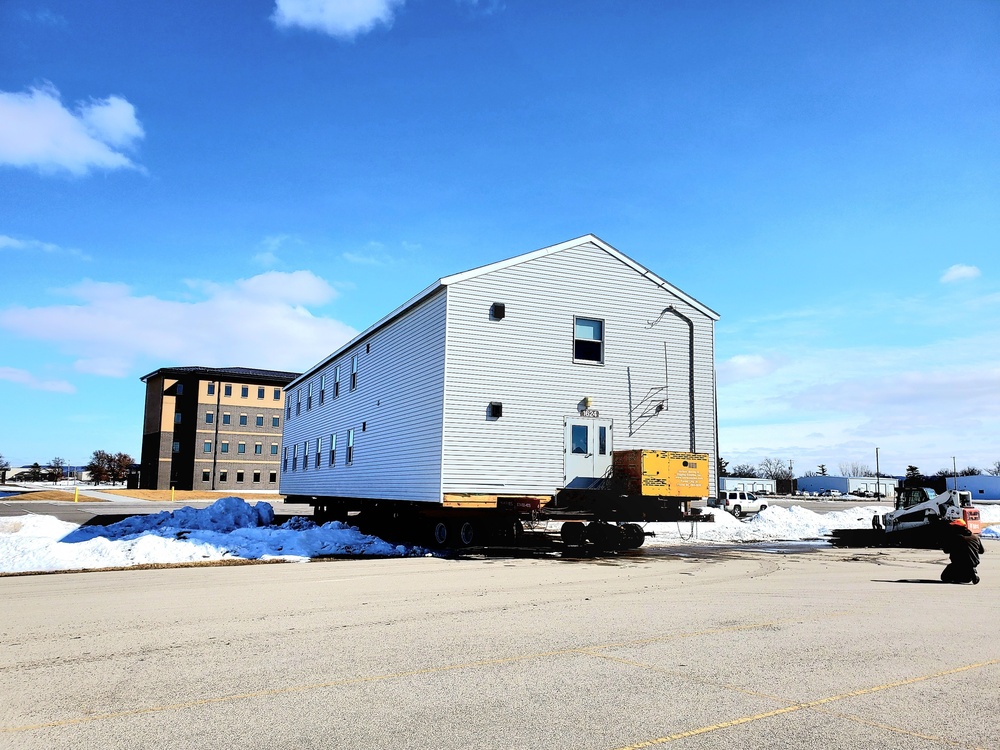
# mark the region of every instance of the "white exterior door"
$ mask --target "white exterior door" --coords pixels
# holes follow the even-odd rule
[[[565,465],[564,487],[588,487],[607,474],[611,467],[612,441],[612,420],[588,417],[566,417],[564,421],[565,432],[564,437]]]

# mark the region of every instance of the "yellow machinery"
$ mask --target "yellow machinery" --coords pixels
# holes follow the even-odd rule
[[[709,496],[709,454],[652,450],[613,451],[612,471],[614,476],[619,479],[625,492],[631,495],[695,499]]]

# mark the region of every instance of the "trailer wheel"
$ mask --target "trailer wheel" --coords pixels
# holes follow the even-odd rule
[[[629,549],[637,549],[642,546],[645,540],[645,533],[640,525],[633,523],[627,523],[622,528],[624,536],[624,546]]]
[[[448,542],[450,536],[448,526],[442,521],[438,521],[431,524],[431,537],[433,544],[439,547],[445,546]]]
[[[560,529],[560,536],[563,542],[568,546],[583,546],[585,541],[586,533],[586,527],[584,523],[577,521],[564,522]]]
[[[464,547],[471,545],[475,539],[476,535],[476,530],[474,525],[470,520],[457,522],[455,532],[453,536],[455,542]]]

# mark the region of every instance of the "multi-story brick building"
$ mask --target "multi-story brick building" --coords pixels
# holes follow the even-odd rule
[[[140,485],[144,489],[278,490],[284,397],[283,387],[297,377],[297,373],[247,368],[211,368],[190,366],[161,368],[141,378],[146,385]]]

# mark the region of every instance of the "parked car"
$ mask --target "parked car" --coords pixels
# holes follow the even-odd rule
[[[741,491],[721,491],[717,498],[710,498],[708,502],[709,506],[723,509],[731,513],[737,518],[741,517],[746,513],[756,513],[767,507],[767,503],[759,499],[754,493]]]

